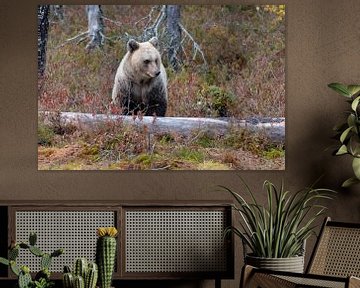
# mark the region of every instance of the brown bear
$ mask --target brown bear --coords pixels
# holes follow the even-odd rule
[[[149,116],[165,116],[167,105],[167,77],[165,69],[162,63],[160,54],[158,50],[158,39],[155,36],[148,41],[140,43],[132,39],[127,42],[127,52],[120,63],[115,78],[112,94],[112,103],[121,105],[123,115],[131,115],[140,112],[144,115]]]

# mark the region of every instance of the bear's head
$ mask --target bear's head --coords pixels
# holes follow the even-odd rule
[[[140,43],[132,39],[128,40],[127,47],[132,70],[136,73],[133,74],[142,81],[148,81],[160,75],[161,71],[161,57],[159,51],[157,50],[158,46],[158,40],[155,36],[148,41]]]

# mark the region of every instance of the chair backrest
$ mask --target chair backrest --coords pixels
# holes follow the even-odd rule
[[[312,256],[307,269],[307,273],[322,275],[337,276],[353,276],[360,277],[360,223],[353,223],[333,222],[330,218],[326,218],[322,228]]]

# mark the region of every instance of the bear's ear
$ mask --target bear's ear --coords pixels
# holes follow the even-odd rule
[[[153,37],[149,40],[149,44],[150,42],[155,48],[159,48],[158,47],[159,42],[157,37]]]
[[[132,52],[138,49],[139,47],[139,43],[134,40],[135,39],[130,39],[127,44],[127,50],[130,52]]]

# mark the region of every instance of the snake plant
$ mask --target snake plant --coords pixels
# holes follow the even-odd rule
[[[297,256],[302,254],[304,242],[313,233],[316,226],[316,219],[323,214],[326,208],[325,206],[319,205],[318,200],[326,199],[330,199],[334,191],[327,189],[322,189],[306,188],[294,193],[285,190],[283,183],[279,189],[271,182],[266,180],[263,185],[267,195],[267,201],[266,205],[260,204],[247,184],[241,179],[244,185],[246,194],[250,197],[251,201],[247,201],[242,195],[224,186],[219,186],[231,194],[235,200],[233,207],[240,215],[239,227],[232,226],[226,229],[226,234],[232,232],[241,238],[244,244],[248,246],[252,253],[252,256],[258,257],[275,258],[285,258]]]

